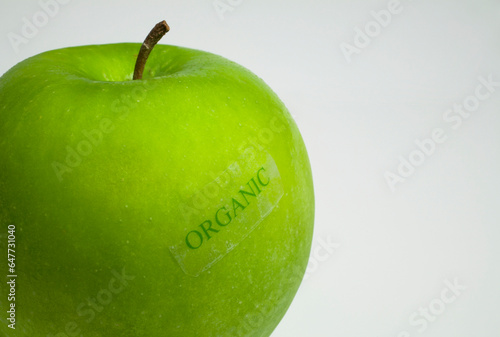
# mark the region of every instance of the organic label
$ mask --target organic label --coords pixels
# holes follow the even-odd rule
[[[280,200],[284,193],[279,171],[274,160],[268,153],[253,153],[243,156],[232,164],[214,180],[195,193],[185,203],[180,206],[185,222],[185,230],[180,232],[177,236],[170,237],[172,243],[169,248],[185,273],[189,275],[196,276],[213,265],[231,251],[240,243],[269,215]]]

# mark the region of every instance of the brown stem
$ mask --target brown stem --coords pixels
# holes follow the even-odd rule
[[[144,69],[149,55],[154,47],[160,40],[170,29],[166,21],[162,21],[155,26],[148,35],[142,45],[136,62],[134,71],[133,80],[138,80],[142,79]]]

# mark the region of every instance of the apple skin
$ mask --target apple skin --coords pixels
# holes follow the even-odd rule
[[[156,46],[147,63],[143,80],[131,81],[132,73],[140,44],[118,44],[75,47],[45,52],[19,63],[0,78],[0,229],[5,235],[8,225],[16,225],[16,330],[9,329],[5,314],[9,307],[6,285],[0,288],[0,334],[11,337],[82,336],[88,337],[141,336],[269,336],[283,317],[297,291],[305,271],[310,251],[314,218],[314,193],[309,159],[299,131],[283,103],[263,81],[242,66],[214,54],[185,48],[163,45]],[[243,204],[240,191],[253,177],[269,202],[249,195],[249,204]],[[214,210],[225,202],[235,221],[224,227],[215,225]],[[188,248],[174,249],[190,231],[190,245],[198,247],[201,233],[204,251]],[[220,183],[233,163],[239,163],[242,173]],[[270,160],[277,170],[280,181],[267,170],[256,171]],[[213,219],[208,239],[201,226],[204,219]],[[215,181],[221,186],[213,195],[202,191]],[[7,252],[7,239],[0,235],[0,251]],[[237,198],[244,207],[230,208],[231,198]],[[7,260],[1,258],[0,269],[7,276]],[[205,200],[191,204],[195,195]]]

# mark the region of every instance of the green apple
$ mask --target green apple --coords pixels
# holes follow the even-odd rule
[[[12,68],[0,78],[0,239],[2,279],[11,274],[0,288],[0,335],[12,337],[74,337],[269,336],[283,317],[298,289],[307,265],[313,232],[314,198],[310,165],[305,147],[297,127],[283,103],[262,80],[245,68],[217,55],[197,50],[158,44],[151,54],[141,79],[133,80],[132,75],[141,44],[124,43],[75,47],[46,52],[27,59]],[[6,257],[9,248],[13,248],[10,262]]]

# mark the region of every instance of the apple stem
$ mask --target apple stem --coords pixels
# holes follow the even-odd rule
[[[155,26],[150,32],[143,43],[140,49],[138,57],[136,62],[134,71],[133,80],[141,80],[143,76],[144,69],[149,56],[151,52],[155,46],[160,40],[170,29],[166,21],[162,21]]]

